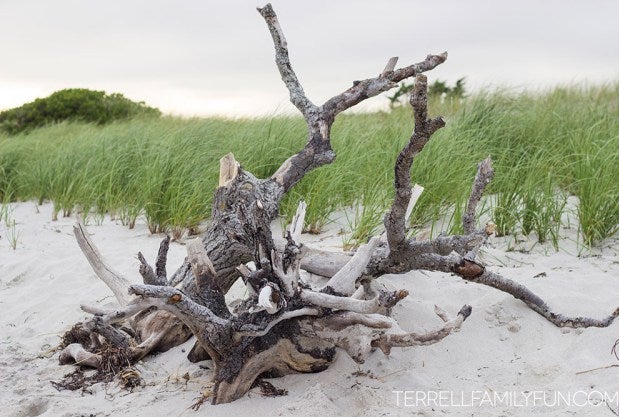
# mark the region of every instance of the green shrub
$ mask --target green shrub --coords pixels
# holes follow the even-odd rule
[[[40,98],[16,108],[0,112],[0,129],[10,134],[16,134],[49,124],[67,120],[103,124],[116,120],[131,118],[140,115],[157,117],[161,114],[159,110],[148,106],[141,102],[134,102],[117,93],[107,95],[104,91],[96,91],[85,89],[65,89],[56,92],[45,98]]]

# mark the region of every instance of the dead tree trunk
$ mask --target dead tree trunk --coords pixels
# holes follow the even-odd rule
[[[293,372],[315,372],[325,369],[333,360],[336,347],[344,349],[357,361],[362,362],[372,350],[378,348],[387,355],[393,347],[425,345],[437,342],[457,330],[471,313],[471,307],[466,305],[453,317],[437,307],[436,313],[444,322],[443,326],[427,334],[405,333],[387,313],[407,295],[407,291],[384,292],[375,289],[371,282],[385,274],[422,270],[441,271],[512,294],[555,325],[576,327],[607,326],[619,315],[619,308],[602,320],[558,315],[541,299],[523,286],[486,269],[474,259],[478,249],[492,232],[489,228],[475,229],[475,208],[493,174],[490,157],[480,164],[463,221],[465,234],[461,236],[440,236],[434,240],[418,241],[405,237],[405,221],[410,209],[412,191],[410,173],[415,157],[445,123],[441,118],[427,118],[427,72],[445,61],[448,54],[430,55],[418,63],[395,70],[397,58],[392,58],[378,77],[355,82],[349,89],[320,105],[313,104],[306,96],[290,64],[286,40],[272,7],[268,5],[259,10],[267,25],[274,42],[276,63],[293,103],[307,121],[308,139],[304,148],[286,160],[270,178],[260,179],[243,169],[230,154],[222,158],[220,180],[213,202],[211,222],[201,242],[188,245],[188,256],[182,266],[168,279],[166,272],[167,239],[162,242],[154,271],[140,253],[142,285],[132,285],[106,264],[80,225],[75,230],[79,244],[99,277],[112,289],[121,306],[114,312],[83,306],[94,318],[79,325],[79,336],[61,352],[61,363],[76,362],[95,367],[102,363],[95,349],[102,341],[123,348],[134,361],[155,350],[165,350],[188,339],[193,333],[197,342],[189,356],[191,360],[212,359],[215,367],[212,401],[216,404],[230,402],[244,395],[261,374],[282,375]],[[283,247],[276,246],[269,226],[276,217],[282,197],[311,170],[334,161],[336,156],[331,147],[330,129],[337,115],[364,100],[395,87],[400,81],[411,77],[417,78],[410,100],[415,116],[414,132],[397,159],[395,167],[395,199],[384,221],[385,233],[373,238],[350,258],[334,256],[324,275],[331,277],[324,288],[313,288],[302,280],[300,266],[313,267],[306,257],[326,255],[309,253],[299,243],[298,237],[303,226],[304,206],[300,206]],[[232,313],[226,305],[224,295],[240,276],[251,293]],[[254,261],[255,271],[244,265]]]

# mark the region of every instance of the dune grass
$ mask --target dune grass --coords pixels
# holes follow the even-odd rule
[[[568,194],[579,197],[578,214],[582,243],[589,246],[616,232],[619,221],[619,134],[618,84],[586,88],[558,88],[542,93],[512,94],[500,91],[480,94],[461,103],[431,103],[431,114],[446,114],[447,126],[439,131],[414,163],[412,179],[426,188],[410,219],[413,229],[451,213],[448,229],[456,233],[462,230],[460,218],[478,162],[491,154],[496,174],[488,192],[494,195],[481,210],[487,210],[501,234],[534,233],[537,239],[558,244],[558,233]],[[95,220],[110,212],[131,228],[139,215],[144,215],[152,233],[166,231],[177,236],[209,216],[212,193],[217,184],[219,158],[231,151],[244,167],[260,177],[270,176],[285,159],[304,145],[306,132],[302,118],[278,116],[254,119],[137,119],[100,126],[62,123],[12,137],[0,136],[0,199],[53,201],[56,215],[69,215],[77,206]],[[394,160],[412,131],[412,114],[407,105],[386,113],[340,115],[332,130],[332,143],[338,156],[335,163],[312,172],[291,191],[282,204],[282,215],[291,217],[300,198],[308,201],[307,228],[319,232],[334,210],[353,206],[349,222],[352,232],[346,243],[354,246],[380,227],[382,216],[391,203]]]

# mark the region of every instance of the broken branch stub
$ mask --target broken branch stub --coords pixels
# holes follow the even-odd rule
[[[477,172],[473,183],[472,188],[465,212],[462,220],[464,233],[468,235],[475,232],[475,218],[476,220],[475,212],[478,204],[484,192],[486,187],[491,181],[494,175],[494,171],[492,167],[492,161],[490,155],[478,165]]]

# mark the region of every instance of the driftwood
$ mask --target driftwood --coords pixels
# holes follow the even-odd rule
[[[445,121],[440,118],[429,118],[427,112],[427,82],[424,73],[444,62],[448,54],[429,55],[421,62],[396,69],[397,58],[391,58],[377,77],[355,82],[349,89],[318,106],[308,99],[292,68],[283,31],[271,6],[259,9],[273,38],[277,67],[295,105],[307,122],[308,136],[305,147],[285,161],[270,178],[260,179],[244,170],[231,154],[221,159],[220,182],[214,196],[211,221],[202,240],[188,245],[188,255],[182,266],[168,278],[166,271],[166,260],[169,238],[162,242],[154,269],[138,254],[143,285],[132,285],[105,262],[80,223],[75,228],[76,239],[96,273],[114,292],[120,307],[112,312],[83,306],[93,317],[74,328],[75,343],[69,343],[59,356],[62,363],[76,362],[86,366],[99,367],[102,361],[96,349],[103,342],[121,349],[132,362],[154,351],[166,350],[195,336],[196,342],[188,358],[193,361],[211,358],[214,369],[213,404],[230,402],[244,395],[262,374],[282,375],[294,372],[315,372],[325,369],[334,360],[336,347],[344,349],[359,363],[378,348],[387,355],[393,347],[428,345],[437,342],[460,328],[472,311],[466,304],[453,317],[438,307],[435,312],[445,324],[426,334],[404,332],[389,315],[392,308],[409,293],[403,290],[388,292],[376,290],[372,282],[385,274],[398,274],[416,270],[440,271],[511,294],[555,325],[571,327],[608,326],[619,314],[619,309],[601,320],[582,317],[569,317],[553,312],[545,302],[525,287],[488,270],[475,259],[477,251],[492,232],[491,227],[477,229],[475,223],[476,206],[493,175],[490,157],[480,163],[463,219],[464,234],[419,241],[406,237],[406,220],[421,189],[412,187],[410,171],[415,158]],[[398,156],[395,166],[395,198],[384,220],[385,232],[372,238],[351,257],[308,250],[299,243],[305,208],[301,205],[284,243],[275,244],[269,224],[277,217],[281,198],[310,171],[334,161],[336,156],[331,146],[330,129],[338,114],[368,98],[395,87],[399,81],[412,77],[417,80],[410,99],[415,119],[413,134]],[[249,295],[231,311],[223,297],[239,277],[247,285]],[[304,282],[301,267],[330,278],[324,288],[313,288]]]

